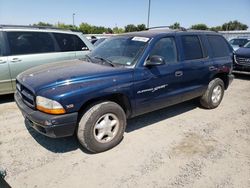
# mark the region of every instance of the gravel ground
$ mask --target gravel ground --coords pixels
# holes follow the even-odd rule
[[[73,137],[58,139],[51,139],[43,136],[26,127],[22,116],[13,100],[13,95],[1,96],[0,101],[0,166],[6,169],[8,174],[6,179],[12,187],[40,187],[44,188],[65,187],[150,187],[203,187],[250,188],[250,75],[240,76],[238,75],[226,93],[220,106],[213,110],[206,110],[199,107],[195,101],[190,101],[151,113],[129,120],[128,125],[123,141],[115,148],[106,152],[98,154],[90,154],[78,145],[77,140]]]

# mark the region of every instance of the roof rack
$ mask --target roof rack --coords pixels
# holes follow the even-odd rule
[[[157,27],[152,27],[145,29],[148,30],[155,29],[166,28],[171,29],[171,26],[155,26]],[[176,30],[187,31],[187,29],[183,27],[180,27]]]
[[[68,29],[60,28],[49,26],[40,26],[24,25],[0,25],[0,28],[29,28],[33,29],[31,28],[36,29],[53,29],[57,30],[70,31],[78,31],[73,29]]]

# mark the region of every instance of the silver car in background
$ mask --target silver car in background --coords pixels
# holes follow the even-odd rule
[[[15,80],[17,75],[22,72],[32,67],[48,63],[67,60],[76,59],[84,57],[89,51],[93,49],[93,45],[89,41],[81,32],[76,32],[68,30],[63,30],[51,28],[38,27],[28,26],[14,26],[0,25],[0,95],[4,94],[13,93],[15,90]]]

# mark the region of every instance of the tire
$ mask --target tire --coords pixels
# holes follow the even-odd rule
[[[123,137],[124,132],[126,127],[126,116],[124,110],[116,103],[109,101],[104,101],[106,102],[101,102],[93,105],[83,114],[80,120],[77,132],[77,136],[79,141],[85,148],[91,152],[96,153],[105,151],[110,149],[119,144]]]
[[[207,89],[205,93],[201,96],[200,101],[201,106],[208,109],[213,109],[217,107],[218,107],[222,100],[224,95],[224,82],[219,78],[215,78],[214,80],[210,81],[210,82]]]

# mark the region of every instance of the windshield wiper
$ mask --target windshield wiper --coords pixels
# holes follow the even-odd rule
[[[97,59],[98,59],[106,63],[107,63],[113,67],[116,65],[110,60],[109,59],[97,56],[93,57]]]

